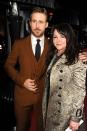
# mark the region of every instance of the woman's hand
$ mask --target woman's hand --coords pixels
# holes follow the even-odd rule
[[[71,131],[75,131],[78,130],[79,126],[79,122],[75,122],[71,120],[70,119],[70,124],[69,127],[73,130]]]

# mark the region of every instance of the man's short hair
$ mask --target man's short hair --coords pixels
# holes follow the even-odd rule
[[[35,13],[41,13],[46,15],[46,18],[48,18],[47,10],[44,8],[39,7],[35,7],[35,9],[34,7],[30,16],[30,22],[31,20],[32,14]]]

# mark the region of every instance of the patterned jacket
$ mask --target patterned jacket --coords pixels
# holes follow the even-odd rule
[[[46,84],[46,86],[43,101],[43,109],[44,119],[46,119],[46,131],[54,131],[58,130],[59,131],[63,131],[66,127],[68,123],[68,122],[71,118],[74,121],[79,121],[82,117],[83,115],[84,99],[86,91],[85,81],[86,77],[86,73],[87,65],[82,63],[80,60],[74,64],[73,64],[69,66],[65,64],[66,60],[65,55],[61,55],[63,56],[58,60],[56,62],[56,55],[55,55],[50,64],[47,71]],[[46,112],[46,108],[47,110],[47,115]],[[46,107],[48,106],[48,108]],[[47,104],[48,102],[48,105]]]

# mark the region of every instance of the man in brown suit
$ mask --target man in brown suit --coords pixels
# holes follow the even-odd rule
[[[15,109],[16,119],[16,131],[29,131],[29,127],[33,126],[32,125],[31,120],[30,114],[31,116],[31,112],[35,112],[37,116],[37,121],[36,125],[37,127],[37,131],[39,131],[38,127],[39,121],[39,119],[41,115],[41,106],[43,93],[44,87],[44,78],[46,69],[46,65],[45,63],[46,57],[48,50],[48,41],[45,37],[44,34],[45,30],[48,26],[47,17],[47,13],[45,9],[41,8],[35,8],[32,13],[30,17],[30,23],[31,31],[31,35],[21,39],[20,40],[16,40],[14,44],[13,45],[12,50],[7,59],[5,64],[5,68],[8,74],[12,79],[15,83],[14,100]],[[37,61],[35,57],[35,51],[37,40],[38,39],[39,39],[40,49],[41,47],[41,52],[39,60]],[[16,64],[18,65],[17,67],[16,69]]]

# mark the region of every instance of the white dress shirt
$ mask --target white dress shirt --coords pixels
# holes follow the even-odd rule
[[[35,50],[37,42],[37,39],[40,39],[41,52],[41,54],[42,54],[44,47],[44,34],[42,37],[38,38],[36,38],[32,33],[31,35],[31,39],[32,49],[35,56]]]

